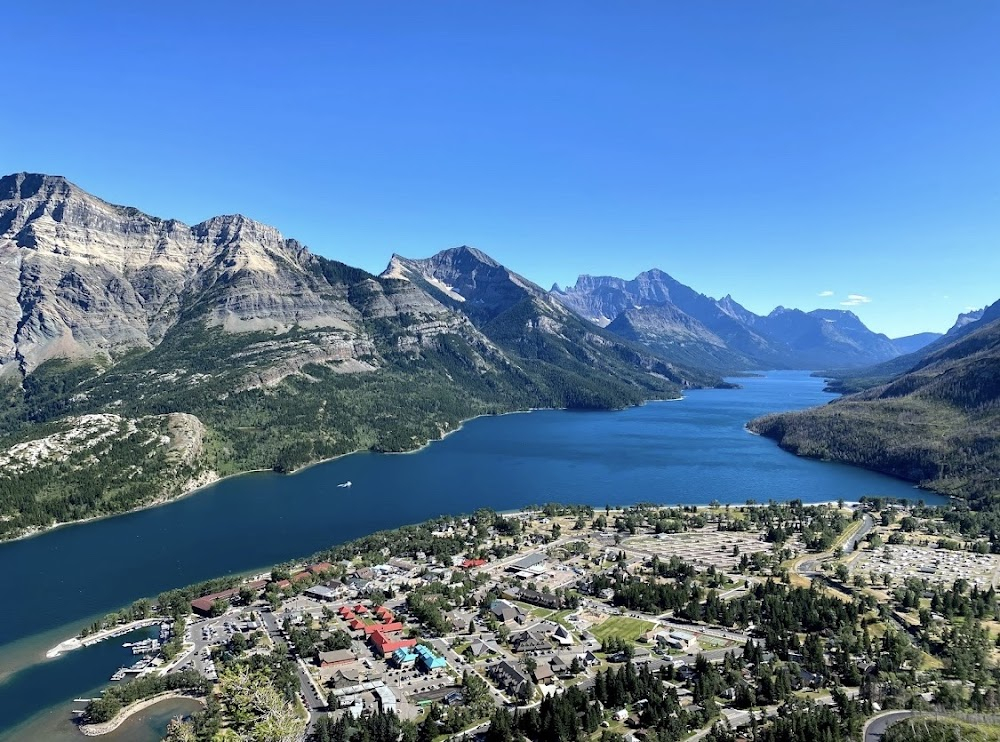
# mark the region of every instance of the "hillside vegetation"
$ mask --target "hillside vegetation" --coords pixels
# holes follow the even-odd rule
[[[839,399],[823,407],[798,412],[765,416],[750,423],[750,429],[777,440],[783,448],[804,456],[836,460],[895,475],[941,493],[968,498],[973,505],[982,505],[1000,495],[1000,321],[995,321],[932,349],[910,370],[884,383]]]

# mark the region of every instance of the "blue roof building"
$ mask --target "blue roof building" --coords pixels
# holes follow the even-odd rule
[[[417,654],[416,654],[408,648],[403,647],[396,650],[392,653],[391,658],[394,664],[398,667],[404,667],[411,666],[417,661]]]
[[[436,669],[441,669],[447,667],[447,662],[445,658],[437,655],[424,645],[416,645],[415,650],[420,664],[427,672]]]

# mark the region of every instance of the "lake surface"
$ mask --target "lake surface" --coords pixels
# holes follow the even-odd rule
[[[358,536],[447,513],[467,513],[484,506],[503,511],[553,501],[590,504],[598,508],[644,502],[693,504],[800,499],[815,503],[877,495],[945,502],[902,481],[847,466],[801,459],[780,450],[772,441],[748,434],[744,423],[761,414],[823,404],[834,397],[822,391],[823,382],[803,372],[775,372],[759,378],[738,379],[742,389],[691,391],[682,401],[655,403],[618,412],[545,411],[472,420],[454,434],[414,454],[396,455],[358,453],[306,469],[296,475],[252,474],[222,481],[196,494],[157,508],[58,529],[23,541],[0,544],[0,572],[5,576],[7,601],[0,613],[0,739],[55,739],[53,729],[63,728],[82,739],[66,722],[74,699],[99,687],[122,662],[120,643],[108,642],[45,662],[44,652],[97,617],[139,598],[223,574],[247,572],[311,553]],[[350,489],[336,486],[350,479]]]

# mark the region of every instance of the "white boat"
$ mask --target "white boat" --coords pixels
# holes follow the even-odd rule
[[[345,482],[338,485],[339,488],[349,488],[352,486],[352,482],[349,480]]]

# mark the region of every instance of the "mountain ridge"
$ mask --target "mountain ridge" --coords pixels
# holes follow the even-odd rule
[[[747,370],[769,368],[821,368],[837,363],[847,366],[860,366],[894,357],[900,352],[885,335],[871,332],[854,313],[846,310],[819,309],[808,312],[778,306],[767,315],[757,315],[736,302],[729,293],[721,301],[702,294],[678,281],[662,270],[654,268],[639,274],[631,280],[610,276],[580,275],[574,285],[563,288],[553,286],[552,295],[580,316],[612,329],[621,331],[670,357],[682,354],[697,358],[708,367],[725,370]]]
[[[575,316],[530,282],[473,247],[441,252],[436,258],[443,271],[473,301],[457,301],[455,291],[412,276],[376,275],[318,255],[271,227],[239,214],[212,217],[192,226],[103,201],[60,177],[23,174],[0,178],[0,311],[0,453],[33,451],[32,439],[77,440],[74,431],[87,420],[113,419],[119,431],[94,451],[68,451],[64,460],[0,470],[0,538],[96,515],[115,513],[180,494],[184,484],[254,469],[291,470],[308,463],[357,450],[411,450],[454,429],[462,420],[476,416],[538,407],[615,408],[678,396],[681,388],[722,384],[717,376],[676,366]],[[175,451],[197,452],[180,462]]]

